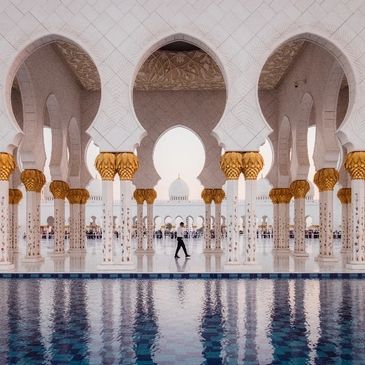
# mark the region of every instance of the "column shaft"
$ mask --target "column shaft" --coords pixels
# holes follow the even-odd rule
[[[305,237],[305,230],[306,226],[305,217],[305,198],[298,198],[294,200],[294,210],[295,208],[294,217],[295,241],[294,248],[294,252],[295,256],[309,256],[306,252]]]
[[[341,206],[341,212],[342,210],[341,219],[342,217],[341,224],[342,229],[341,231],[342,245],[341,252],[346,253],[346,252],[350,252],[352,247],[351,236],[351,228],[352,230],[351,222],[351,218],[352,214],[351,209],[351,203],[342,203]]]
[[[26,255],[25,259],[28,261],[37,261],[42,260],[40,245],[40,200],[41,198],[40,193],[33,191],[26,191],[26,238],[27,242]]]
[[[153,210],[153,204],[147,204],[147,250],[149,253],[153,253],[154,251],[153,244],[154,232],[155,228],[154,230]]]
[[[144,231],[143,216],[143,204],[141,204],[137,203],[137,251],[142,252],[143,250],[143,246],[144,234],[143,229]]]
[[[239,249],[240,251],[239,242],[238,219],[238,208],[237,210],[238,202],[238,180],[227,180],[227,214],[226,218],[227,232],[227,243],[226,264],[239,264]]]
[[[80,252],[85,252],[86,250],[86,236],[85,232],[86,218],[86,205],[84,204],[80,204],[80,208],[79,225],[79,238],[78,240],[79,244],[79,248]]]
[[[65,254],[65,247],[64,243],[65,239],[65,203],[64,199],[54,199],[54,254]]]
[[[288,252],[289,250],[289,204],[287,203],[279,203],[278,206],[278,225],[279,233],[278,250],[284,252]]]
[[[257,180],[246,180],[245,183],[245,259],[244,264],[256,264],[256,248],[257,236],[256,213],[256,184]]]
[[[275,203],[274,205],[273,203],[273,248],[274,250],[278,250],[280,245],[279,242],[280,242],[279,225],[279,204]]]
[[[132,190],[132,182],[129,180],[121,180],[120,185],[121,214],[121,235],[122,257],[122,263],[127,264],[132,264],[131,236],[132,223],[131,220],[131,212]]]
[[[18,235],[18,224],[19,226],[18,219],[18,204],[9,204],[9,223],[10,243],[10,248],[13,253],[19,252]]]
[[[323,191],[319,193],[320,215],[320,230],[319,234],[320,244],[320,251],[319,258],[326,259],[334,259],[333,250],[333,193],[332,189],[327,191]]]
[[[70,233],[69,248],[70,252],[74,252],[78,250],[80,246],[80,220],[81,208],[80,204],[76,203],[70,203]]]
[[[209,203],[205,203],[205,212],[204,231],[204,251],[210,252],[212,250],[211,243],[211,204]]]
[[[221,251],[221,245],[222,235],[221,228],[222,230],[221,223],[221,203],[215,203],[215,250],[217,251]]]
[[[109,180],[102,180],[103,208],[103,229],[102,233],[103,249],[103,264],[109,264],[113,262],[113,238],[114,234],[113,229],[113,181]]]
[[[11,265],[10,260],[10,248],[9,219],[9,180],[0,180],[0,262],[1,266],[7,267]]]

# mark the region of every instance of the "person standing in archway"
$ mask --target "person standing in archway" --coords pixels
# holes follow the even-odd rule
[[[177,246],[175,254],[175,259],[179,258],[178,253],[181,247],[183,249],[186,258],[190,258],[190,256],[187,252],[186,247],[183,240],[184,232],[183,227],[184,229],[184,224],[182,221],[177,229]]]

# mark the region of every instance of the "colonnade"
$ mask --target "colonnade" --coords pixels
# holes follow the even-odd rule
[[[137,205],[137,246],[136,253],[142,253],[144,252],[152,254],[154,253],[153,242],[153,238],[155,229],[153,215],[153,206],[154,202],[157,197],[156,191],[152,187],[147,189],[135,189],[133,196],[136,201]],[[146,229],[147,235],[147,246],[148,247],[144,248],[144,238],[143,205],[145,201],[147,205],[147,225]]]
[[[222,252],[222,247],[221,242],[222,238],[221,225],[221,204],[225,196],[224,190],[220,188],[206,188],[202,190],[201,196],[205,204],[204,231],[203,229],[204,245],[204,252],[209,253],[213,252],[218,253]],[[214,249],[212,245],[211,234],[211,209],[212,201],[215,205],[215,223],[214,228],[215,246]]]

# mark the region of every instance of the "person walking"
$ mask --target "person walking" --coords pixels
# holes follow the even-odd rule
[[[183,249],[186,258],[190,258],[190,256],[187,252],[186,247],[183,240],[183,236],[184,232],[183,233],[184,224],[182,221],[177,229],[177,246],[174,258],[179,258],[178,253],[181,247]]]

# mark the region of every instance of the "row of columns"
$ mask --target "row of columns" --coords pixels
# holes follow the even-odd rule
[[[137,205],[137,248],[136,252],[139,253],[145,252],[150,254],[154,254],[153,241],[154,232],[155,230],[153,216],[153,206],[154,202],[157,197],[157,194],[155,190],[151,188],[147,189],[135,189],[133,196],[136,201]],[[144,202],[148,203],[147,204],[147,247],[148,248],[144,249],[144,241],[143,206]]]
[[[138,168],[139,164],[137,156],[131,152],[121,152],[117,153],[103,152],[97,156],[95,163],[96,168],[100,174],[102,179],[103,213],[103,224],[102,239],[103,243],[102,258],[102,264],[98,267],[101,269],[114,269],[129,269],[134,268],[134,264],[132,260],[132,249],[131,245],[132,227],[131,209],[132,195],[132,180]],[[114,177],[118,174],[120,181],[120,213],[121,231],[119,237],[119,243],[121,247],[121,256],[118,264],[115,260],[113,253],[113,240],[114,236],[113,227],[113,185]]]
[[[205,208],[204,229],[203,233],[204,241],[204,252],[207,253],[213,252],[217,253],[222,252],[221,239],[222,239],[221,224],[221,204],[225,196],[223,189],[210,188],[206,188],[202,190],[201,196],[205,204]],[[215,223],[214,227],[215,245],[214,250],[212,246],[211,235],[211,205],[213,201],[215,205]]]
[[[221,158],[220,166],[226,177],[227,215],[226,219],[227,231],[227,242],[226,265],[234,269],[257,266],[256,261],[256,199],[257,177],[263,166],[264,162],[262,157],[259,152],[226,152]],[[242,172],[246,181],[245,186],[245,238],[244,247],[240,247],[238,224],[238,178]]]

